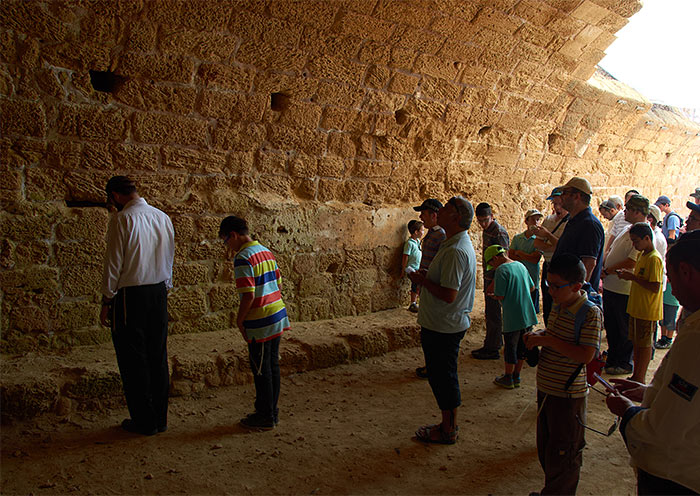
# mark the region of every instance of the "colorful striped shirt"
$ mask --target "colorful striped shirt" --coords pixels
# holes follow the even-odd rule
[[[585,366],[567,391],[565,384],[580,364],[565,356],[552,348],[543,346],[541,350],[537,371],[537,389],[543,393],[559,397],[570,398],[584,397],[587,393],[587,388]],[[560,305],[555,304],[549,317],[546,333],[556,337],[567,343],[575,344],[574,322],[576,313],[587,298],[585,292],[581,291],[579,298],[573,305],[562,309]],[[599,351],[602,335],[603,323],[601,310],[593,305],[588,311],[581,329],[579,345],[590,346]]]
[[[234,258],[234,269],[237,289],[238,293],[254,293],[254,300],[244,322],[244,326],[248,341],[263,342],[277,337],[290,328],[289,322],[285,305],[282,299],[279,284],[282,278],[274,255],[265,247],[256,241],[244,244]]]

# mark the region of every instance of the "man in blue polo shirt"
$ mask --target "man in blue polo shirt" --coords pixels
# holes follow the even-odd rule
[[[590,205],[592,189],[588,180],[578,177],[574,177],[561,187],[561,196],[562,206],[570,213],[570,218],[561,236],[558,240],[554,237],[549,241],[556,244],[553,258],[564,253],[570,253],[579,257],[586,269],[586,279],[590,284],[593,290],[598,290],[602,266],[603,250],[605,238],[604,228],[599,220],[592,212]]]

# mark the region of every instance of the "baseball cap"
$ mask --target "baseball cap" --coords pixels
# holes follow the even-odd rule
[[[420,206],[413,207],[414,210],[419,212],[425,210],[431,210],[436,212],[443,207],[443,204],[436,199],[430,198],[424,201]]]
[[[486,269],[488,271],[494,269],[489,263],[494,257],[507,251],[501,246],[499,245],[492,245],[485,249],[484,255],[484,259],[487,264]]]
[[[578,177],[573,177],[565,185],[561,186],[562,191],[567,188],[574,188],[588,195],[592,195],[592,189],[589,181],[584,178]]]
[[[550,195],[545,199],[548,200],[553,200],[555,197],[560,196],[561,196],[562,192],[562,188],[560,187],[555,187],[552,191]]]
[[[654,205],[650,205],[649,208],[649,214],[647,215],[651,215],[654,219],[656,223],[657,223],[661,222],[662,218],[662,214],[658,206]]]
[[[526,212],[525,217],[525,219],[527,219],[532,216],[536,215],[543,216],[543,214],[536,209],[530,209]]]
[[[696,187],[695,190],[695,192],[690,194],[689,196],[696,198],[700,198],[700,187]]]
[[[641,195],[633,195],[627,202],[625,206],[627,208],[632,208],[640,211],[646,215],[650,214],[649,213],[649,200],[645,197]]]
[[[660,196],[659,196],[655,203],[655,205],[670,205],[671,203],[671,201],[668,196],[662,195]]]
[[[686,207],[689,208],[689,209],[697,212],[700,213],[700,205],[696,204],[692,202],[688,201],[686,204]]]

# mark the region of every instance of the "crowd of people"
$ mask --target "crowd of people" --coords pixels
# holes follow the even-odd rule
[[[411,220],[401,268],[411,282],[411,311],[416,311],[425,363],[415,372],[428,380],[441,413],[441,423],[418,427],[415,438],[426,443],[454,444],[458,438],[457,414],[461,401],[458,373],[460,343],[471,324],[477,277],[476,254],[468,232],[475,216],[482,231],[482,258],[486,324],[483,346],[470,353],[475,360],[498,360],[504,344],[504,373],[493,380],[499,388],[520,388],[523,361],[537,365],[537,451],[546,478],[541,494],[574,494],[578,484],[584,441],[588,380],[584,365],[599,358],[604,329],[607,337],[607,374],[632,376],[613,380],[607,400],[610,410],[622,418],[621,429],[637,471],[640,494],[685,494],[700,490],[700,444],[700,369],[695,363],[700,344],[700,187],[693,193],[686,222],[670,209],[670,199],[662,195],[653,205],[635,190],[627,193],[624,203],[616,196],[600,204],[600,212],[610,223],[607,233],[590,207],[592,189],[587,179],[575,177],[549,194],[553,212],[546,217],[534,208],[524,214],[525,229],[511,240],[505,228],[496,221],[491,205],[482,202],[475,207],[463,196],[451,197],[445,204],[430,198],[415,208],[421,220]],[[170,217],[141,198],[132,179],[115,175],[106,185],[107,202],[115,210],[108,225],[100,318],[103,325],[110,327],[130,417],[122,422],[122,429],[149,437],[167,429],[169,379],[167,352],[167,292],[172,286],[174,231]],[[246,219],[229,215],[221,223],[217,234],[233,258],[235,284],[240,298],[235,322],[248,347],[255,388],[254,411],[239,421],[244,428],[271,430],[279,423],[280,368],[278,355],[282,335],[290,326],[280,287],[281,275],[273,253],[251,236]],[[655,348],[670,348],[650,385],[644,383],[658,321],[663,332]],[[541,299],[545,328],[534,332]]]
[[[460,342],[468,328],[474,301],[476,271],[474,250],[467,232],[474,216],[482,230],[482,259],[486,330],[482,347],[470,352],[475,360],[498,360],[503,347],[504,373],[494,379],[494,384],[507,390],[521,387],[520,372],[525,361],[537,366],[537,449],[546,480],[540,494],[575,494],[578,483],[585,439],[586,398],[590,387],[585,364],[604,363],[606,375],[630,377],[612,380],[607,401],[611,411],[622,417],[621,429],[637,471],[639,494],[686,494],[700,491],[700,476],[687,468],[700,462],[700,397],[694,395],[700,385],[700,368],[694,367],[690,355],[700,353],[700,278],[700,187],[690,195],[695,201],[685,203],[690,212],[686,220],[670,208],[671,200],[663,194],[654,203],[634,189],[627,192],[624,200],[616,195],[601,203],[598,211],[609,223],[607,231],[591,209],[592,187],[585,178],[575,177],[546,197],[552,204],[552,213],[546,217],[534,208],[524,214],[525,230],[511,239],[506,229],[496,221],[491,205],[480,202],[474,210],[467,199],[453,196],[445,205],[431,197],[415,208],[428,232],[423,240],[423,258],[414,264],[420,269],[405,271],[411,282],[411,312],[417,309],[425,364],[415,372],[428,380],[442,415],[442,423],[422,426],[416,432],[416,439],[429,443],[454,444],[458,438],[457,407],[461,404],[457,368]],[[650,385],[646,387],[646,373],[655,349],[670,349]],[[543,330],[533,331],[542,300]],[[673,335],[677,332],[685,351],[675,351]],[[411,255],[411,238],[404,247],[404,260]],[[604,334],[608,350],[601,350]],[[655,339],[659,325],[662,335]],[[678,320],[678,307],[684,307]],[[631,402],[642,401],[640,408]]]

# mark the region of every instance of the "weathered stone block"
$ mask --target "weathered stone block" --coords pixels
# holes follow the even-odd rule
[[[321,79],[328,79],[356,86],[360,84],[366,67],[365,65],[324,55],[318,55],[310,59],[307,66],[312,76]]]
[[[169,295],[169,313],[172,320],[176,320],[192,319],[200,317],[206,313],[206,297],[202,289],[190,289],[174,288]]]
[[[306,61],[306,54],[300,50],[291,48],[281,50],[277,47],[255,41],[249,41],[243,43],[236,54],[236,60],[243,64],[254,66],[263,69],[272,69],[280,71],[301,71]]]
[[[220,311],[218,310],[232,311],[236,309],[239,301],[239,297],[234,284],[229,284],[227,285],[221,285],[213,286],[209,292],[209,302],[211,311]]]
[[[314,129],[318,126],[321,117],[322,107],[313,103],[300,102],[296,101],[290,101],[288,107],[284,109],[281,113],[279,122],[284,125],[295,126]]]
[[[189,286],[205,284],[209,281],[209,270],[206,265],[199,263],[187,263],[185,264],[175,264],[173,268],[173,285],[176,287]]]
[[[103,270],[102,265],[98,260],[89,264],[73,265],[62,268],[60,278],[62,290],[65,296],[74,297],[95,294],[100,288]],[[95,258],[99,258],[102,254],[96,254]]]
[[[300,155],[291,160],[290,165],[290,174],[295,177],[308,178],[316,176],[317,172],[317,159],[315,158],[304,155]]]
[[[420,78],[412,75],[398,72],[395,72],[388,86],[389,91],[404,94],[413,94],[418,84]]]
[[[126,122],[125,117],[121,110],[116,108],[110,108],[104,109],[93,106],[64,104],[59,106],[56,125],[58,133],[65,136],[74,136],[86,139],[98,139],[113,140],[124,139],[126,132]]]
[[[325,150],[325,145],[327,134],[325,133],[279,125],[270,126],[268,140],[273,148],[285,151],[292,150],[314,156],[322,155]]]
[[[223,118],[238,121],[257,121],[261,119],[264,110],[267,104],[267,98],[260,94],[255,94],[251,95],[240,93],[211,90],[204,90],[203,97],[200,111],[206,116]]]
[[[2,119],[0,119],[0,133],[5,136],[8,135],[17,135],[39,137],[45,137],[47,127],[45,111],[40,103],[21,100],[13,100],[2,98],[0,101],[0,114],[2,114]]]
[[[175,31],[166,31],[160,34],[158,40],[158,44],[161,51],[165,53],[180,54],[188,56],[193,56],[203,61],[225,62],[233,55],[238,43],[238,38],[229,34],[221,32],[213,32],[194,30],[177,30]]]
[[[59,395],[59,387],[55,380],[47,376],[42,376],[33,381],[14,384],[4,382],[0,388],[0,401],[3,405],[2,414],[4,422],[12,418],[17,418],[21,419],[32,418],[38,415],[52,411],[55,405],[56,399]]]
[[[170,81],[174,82],[187,83],[191,82],[194,71],[194,62],[192,58],[178,55],[168,54],[146,54],[138,52],[125,52],[119,61],[116,70],[117,73],[123,76],[139,79],[150,79],[160,81]]]
[[[255,74],[251,69],[222,64],[204,64],[200,65],[197,75],[199,81],[206,86],[211,86],[226,89],[240,91],[246,93],[250,90],[253,80]]]
[[[208,123],[204,120],[166,115],[146,113],[136,113],[134,117],[133,128],[134,137],[139,141],[147,143],[172,144],[185,145],[206,146],[208,133]]]
[[[214,132],[214,144],[217,148],[226,150],[250,151],[259,149],[265,139],[266,130],[263,125],[254,123],[238,122],[226,120],[219,120],[216,128]]]
[[[194,150],[184,148],[166,147],[162,149],[163,157],[163,165],[168,168],[183,170],[189,173],[210,174],[214,174],[222,172],[226,168],[227,160],[227,156],[221,152],[213,152]]]
[[[85,240],[66,242],[60,242],[54,243],[54,255],[58,266],[65,267],[78,264],[76,265],[88,264],[92,262],[97,258],[101,258],[105,250],[105,241],[99,238],[95,241],[91,240]]]
[[[48,243],[44,241],[34,241],[18,244],[16,246],[12,260],[12,266],[18,268],[45,264],[49,262],[50,247]]]

